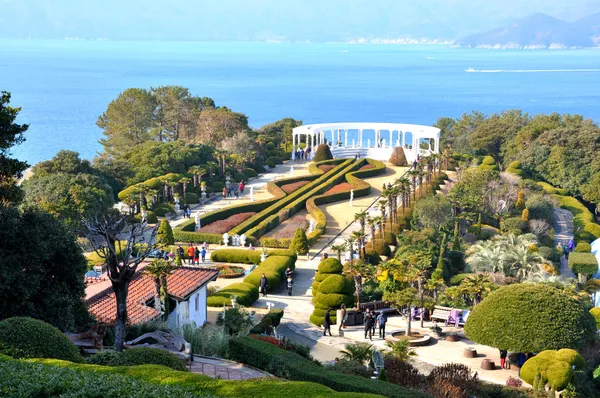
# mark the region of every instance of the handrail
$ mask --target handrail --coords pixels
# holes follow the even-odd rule
[[[309,260],[313,260],[326,249],[331,246],[332,242],[333,242],[343,233],[355,223],[358,221],[354,220],[344,228],[334,237],[320,250]],[[380,195],[364,210],[367,211],[377,202],[381,199],[381,195]],[[406,176],[410,170],[414,168],[414,166],[411,166],[400,178],[402,178]]]

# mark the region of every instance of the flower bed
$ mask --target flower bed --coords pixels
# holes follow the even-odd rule
[[[246,212],[233,215],[224,220],[216,221],[212,223],[202,227],[197,231],[200,233],[205,233],[222,234],[229,231],[234,227],[238,225],[251,217],[258,213],[254,212]]]
[[[346,192],[351,191],[352,187],[349,183],[345,182],[337,185],[332,188],[326,192],[325,193],[324,195],[332,194],[342,192]]]
[[[365,170],[374,169],[375,167],[374,165],[368,164],[363,166],[358,170]]]
[[[299,181],[297,182],[283,185],[280,187],[285,193],[290,194],[300,188],[309,183],[311,182],[309,181]]]
[[[234,266],[222,264],[220,264],[215,267],[220,271],[218,278],[228,279],[240,277],[244,275],[245,269],[242,267],[238,266]]]
[[[319,169],[323,170],[321,171],[327,172],[334,168],[336,166],[330,165],[321,165],[323,166],[319,166]]]
[[[265,247],[282,248],[288,248],[297,228],[301,228],[305,231],[309,228],[309,223],[306,218],[306,214],[302,214],[300,215],[296,215],[285,221],[273,230],[269,232],[260,239],[261,246]]]

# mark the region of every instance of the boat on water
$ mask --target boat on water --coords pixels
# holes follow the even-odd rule
[[[469,68],[464,71],[466,72],[471,72],[469,73],[476,72],[478,71],[473,68]]]

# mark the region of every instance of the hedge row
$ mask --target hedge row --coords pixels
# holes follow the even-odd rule
[[[555,194],[551,196],[556,199],[562,208],[570,211],[574,217],[574,222],[576,229],[579,229],[575,234],[576,241],[584,241],[591,242],[600,237],[600,225],[595,223],[595,219],[594,216],[585,205],[575,198],[573,197]]]
[[[580,273],[586,275],[591,275],[597,273],[599,268],[598,262],[594,254],[590,253],[574,252],[569,255],[568,263],[573,272],[577,274]]]
[[[130,197],[135,191],[139,187],[144,187],[147,189],[153,189],[160,190],[163,186],[163,180],[168,180],[174,182],[179,181],[183,177],[181,174],[173,173],[169,173],[159,177],[152,178],[137,184],[131,186],[119,192],[118,195],[119,200],[123,201]]]
[[[231,306],[232,304],[231,300],[235,295],[236,301],[239,305],[250,306],[258,299],[259,295],[258,287],[252,284],[246,283],[234,283],[226,287],[207,297],[207,306],[212,307],[216,307]]]
[[[287,381],[273,378],[250,380],[226,380],[214,379],[207,376],[172,370],[163,366],[153,365],[111,367],[92,365],[82,365],[56,360],[34,360],[38,363],[29,363],[0,356],[0,382],[5,388],[4,392],[9,396],[117,396],[126,398],[133,397],[180,397],[201,396],[205,398],[219,397],[232,398],[260,398],[266,396],[274,398],[286,398],[292,396],[300,396],[308,398],[326,397],[343,398],[381,398],[381,395],[338,393],[327,387],[316,383]]]
[[[284,314],[283,309],[275,308],[270,310],[267,314],[265,314],[261,321],[250,330],[250,334],[262,334],[266,332],[268,327],[276,327],[279,325]]]
[[[247,337],[231,339],[229,345],[229,354],[233,359],[269,372],[276,376],[299,381],[311,381],[328,386],[336,391],[360,393],[360,396],[368,396],[365,394],[377,394],[392,398],[415,398],[428,397],[428,395],[385,382],[369,380],[359,376],[342,374],[328,369],[318,365],[312,361],[303,357],[296,353],[284,350],[271,344]]]
[[[182,371],[186,371],[186,364],[179,358],[170,352],[161,349],[148,347],[138,347],[120,352],[108,351],[98,353],[86,359],[88,364],[108,366],[126,366],[145,365],[149,364],[165,366],[172,369]]]
[[[259,264],[261,260],[261,252],[256,250],[225,249],[220,249],[212,252],[211,255],[211,260],[214,262],[232,263],[253,264]]]
[[[244,279],[244,282],[258,287],[263,272],[269,281],[268,291],[276,290],[279,286],[286,269],[289,267],[293,270],[295,267],[296,256],[287,256],[271,255],[265,260],[259,266]]]

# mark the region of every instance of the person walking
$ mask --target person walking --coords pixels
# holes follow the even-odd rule
[[[291,278],[294,272],[292,271],[290,267],[288,267],[285,272],[285,275],[286,279],[289,278]]]
[[[387,317],[384,312],[380,312],[378,316],[377,317],[377,323],[379,327],[379,337],[385,339],[385,326],[387,322]]]
[[[223,199],[226,199],[227,197],[227,192],[228,192],[226,187],[223,187],[222,192]]]
[[[239,189],[241,194],[243,194],[244,193],[245,185],[243,180],[242,180],[239,185]]]
[[[326,336],[328,331],[330,337],[331,335],[332,337],[331,330],[331,324],[330,311],[332,311],[332,308],[328,308],[324,316],[323,324],[324,330],[324,336]]]
[[[190,245],[187,250],[188,258],[188,262],[189,264],[193,264],[194,252],[195,251],[193,246],[190,242]]]
[[[199,259],[200,251],[197,246],[194,251],[194,255],[193,264],[198,264],[199,266]]]
[[[500,362],[501,368],[505,369],[506,367],[507,350],[500,350]]]
[[[202,249],[200,252],[202,263],[206,262],[205,261],[206,254],[206,250],[203,246]]]
[[[368,308],[367,308],[365,313],[364,316],[363,323],[364,321],[364,338],[366,339],[368,333],[368,337],[372,342],[372,330],[374,322],[373,314],[372,314]]]
[[[183,263],[184,253],[184,249],[183,249],[180,244],[177,249],[177,255],[181,260]]]
[[[342,303],[340,309],[340,316],[341,318],[339,330],[340,328],[340,330],[346,327],[345,324],[347,320],[347,314],[346,305]]]
[[[569,253],[573,252],[575,248],[575,242],[573,238],[571,238],[568,243],[568,247],[567,245],[568,251]]]
[[[264,273],[263,273],[260,279],[259,284],[259,290],[263,297],[267,297],[267,293],[268,285],[269,285],[268,280],[265,275]]]

